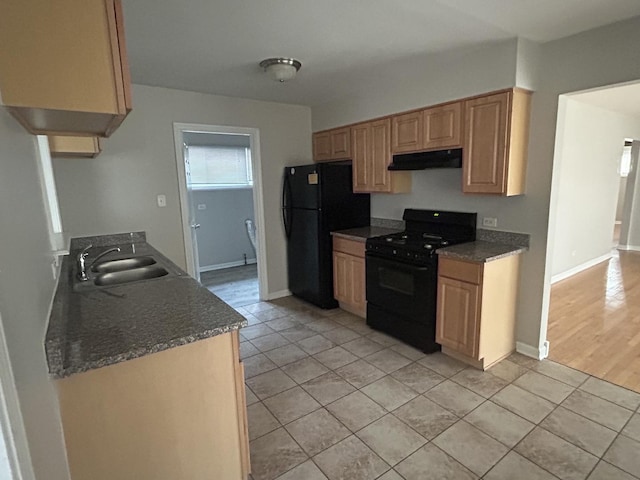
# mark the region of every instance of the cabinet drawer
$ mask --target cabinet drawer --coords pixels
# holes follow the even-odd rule
[[[438,275],[471,283],[478,285],[480,284],[483,271],[483,264],[469,262],[449,259],[444,257],[440,257],[438,267]]]
[[[333,250],[338,252],[342,252],[348,254],[359,257],[364,258],[365,254],[365,244],[366,243],[333,236]]]

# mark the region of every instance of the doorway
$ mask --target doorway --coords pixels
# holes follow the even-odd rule
[[[174,130],[184,239],[188,273],[198,280],[212,292],[235,308],[258,302],[267,290],[264,279],[266,273],[265,242],[263,216],[258,130],[249,128],[183,124],[175,123]]]

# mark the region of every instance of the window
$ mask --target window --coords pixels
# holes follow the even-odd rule
[[[622,156],[620,164],[620,173],[621,177],[628,177],[631,169],[631,145],[625,145],[624,147]]]
[[[250,149],[246,147],[228,146],[187,146],[188,158],[190,170],[190,183],[194,189],[215,189],[249,187],[253,186]]]

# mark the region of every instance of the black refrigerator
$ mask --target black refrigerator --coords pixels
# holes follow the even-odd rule
[[[333,272],[331,231],[368,226],[370,221],[370,194],[353,194],[352,189],[352,169],[351,162],[334,162],[291,167],[286,167],[284,173],[282,204],[284,226],[287,240],[288,278],[289,290],[296,296],[322,308],[336,308],[338,304],[333,296]]]

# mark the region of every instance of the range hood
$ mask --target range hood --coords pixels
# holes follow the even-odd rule
[[[462,148],[454,149],[394,155],[392,163],[388,166],[388,170],[422,170],[432,168],[461,168],[462,164]]]

